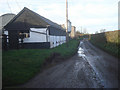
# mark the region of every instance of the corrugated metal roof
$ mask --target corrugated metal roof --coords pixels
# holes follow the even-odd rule
[[[16,15],[12,13],[7,13],[0,16],[11,15]]]

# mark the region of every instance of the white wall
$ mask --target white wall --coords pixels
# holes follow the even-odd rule
[[[8,35],[8,31],[4,31],[4,34]]]
[[[53,45],[54,41],[54,36],[49,36],[50,48],[53,48],[54,47],[54,43]]]
[[[30,37],[29,38],[25,38],[24,41],[24,43],[28,43],[37,42],[47,42],[46,39],[46,35],[42,34],[41,34],[38,32],[46,33],[46,29],[48,28],[44,28],[38,29],[32,28],[30,32]],[[66,41],[66,36],[55,36],[49,35],[49,30],[47,33],[48,38],[48,42],[50,42],[50,48],[53,48],[60,45],[61,44],[65,43]],[[34,31],[36,32],[31,32]],[[36,33],[37,32],[39,33]],[[59,43],[56,43],[57,42]]]
[[[49,41],[50,39],[49,43],[50,41],[50,48],[52,48],[60,45],[66,42],[66,36],[49,36]],[[56,43],[57,40],[58,43]],[[53,43],[54,43],[54,44],[53,45]]]
[[[8,35],[8,31],[4,31],[4,34]],[[9,42],[9,38],[8,40],[7,38],[7,42]],[[6,37],[8,38],[8,36]]]
[[[46,35],[40,33],[40,32],[45,33],[46,33],[46,28],[38,29],[31,28],[30,33],[30,37],[29,38],[25,38],[24,41],[24,43],[37,42],[46,42]],[[37,32],[32,32],[35,31]]]
[[[41,34],[33,32],[30,32],[30,37],[29,38],[25,38],[24,41],[25,43],[30,42],[46,42],[46,35]]]

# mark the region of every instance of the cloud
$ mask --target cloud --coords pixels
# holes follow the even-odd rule
[[[69,9],[68,7],[69,13],[69,18],[73,25],[77,27],[77,30],[79,30],[82,25],[84,28],[88,28],[88,32],[94,32],[102,28],[106,28],[107,30],[116,29],[117,29],[117,25],[118,19],[117,21],[118,13],[118,1],[120,0],[67,0],[70,2],[68,3]],[[60,23],[60,24],[65,23],[66,19],[65,20],[66,14],[65,16],[66,12],[65,0],[30,0],[17,0],[17,1],[19,5],[18,7],[17,3],[14,1],[16,0],[8,0],[8,1],[13,13],[17,14],[23,7],[27,7],[32,10],[41,15],[55,22]],[[6,3],[7,0],[0,0],[1,5],[0,6],[0,15],[10,12],[10,9]],[[20,5],[20,9],[19,7]]]
[[[118,4],[117,0],[109,0],[109,2],[108,4],[108,0],[85,0],[82,2],[80,2],[74,5],[71,5],[69,9],[70,10],[69,12],[69,16],[72,21],[72,22],[75,26],[76,24],[78,28],[76,29],[80,29],[81,25],[82,26],[86,28],[90,28],[88,29],[90,33],[92,31],[95,32],[95,30],[94,29],[98,30],[98,29],[102,28],[101,29],[104,27],[105,28],[108,30],[117,29],[117,25],[118,19],[117,20],[118,12]],[[95,26],[97,28],[94,28]],[[101,27],[102,25],[103,27]],[[107,26],[108,25],[110,26]],[[110,28],[111,27],[113,28]]]
[[[61,24],[65,22],[65,7],[63,6],[62,8],[60,5],[56,4],[52,3],[54,4],[51,4],[47,6],[39,7],[39,5],[36,11],[36,12],[45,17],[49,19],[58,23],[62,23]]]

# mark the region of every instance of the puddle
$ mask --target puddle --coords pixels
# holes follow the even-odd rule
[[[79,70],[81,66],[80,65],[81,63],[80,62],[76,62],[74,66],[74,70],[79,71]]]
[[[85,58],[86,54],[85,56],[84,49],[82,48],[83,42],[82,40],[79,45],[78,53],[78,57],[79,57]]]
[[[80,47],[83,43],[83,42],[82,40],[80,43]]]
[[[85,57],[84,50],[80,47],[79,46],[78,52],[78,56],[81,57]]]

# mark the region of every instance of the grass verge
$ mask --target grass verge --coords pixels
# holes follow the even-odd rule
[[[110,54],[118,58],[120,58],[120,46],[119,48],[120,44],[120,30],[116,31],[113,31],[101,33],[91,35],[90,42],[96,46],[100,48]]]
[[[66,43],[59,46],[55,48],[51,49],[26,49],[16,50],[4,51],[2,57],[3,55],[2,64],[2,68],[3,74],[2,72],[3,76],[2,74],[3,82],[3,87],[9,86],[13,86],[25,83],[26,82],[32,78],[34,76],[40,71],[41,67],[46,59],[50,57],[52,53],[59,53],[61,57],[61,58],[65,58],[65,59],[73,55],[77,50],[78,44],[79,44],[79,40],[74,40],[76,39],[72,40],[68,42],[68,46],[66,48]]]
[[[120,57],[119,54],[120,56],[119,50],[120,52],[120,48],[118,47],[119,46],[113,43],[102,44],[94,42],[95,41],[90,40],[91,43],[97,47],[110,54],[118,58]]]

